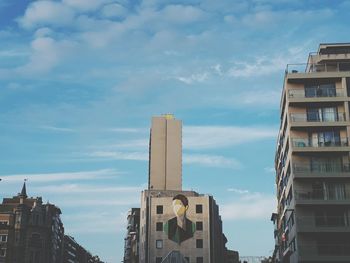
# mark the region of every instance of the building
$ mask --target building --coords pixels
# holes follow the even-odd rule
[[[127,231],[126,236],[124,239],[125,243],[124,250],[124,255],[123,262],[126,263],[138,263],[139,261],[139,241],[138,243],[139,237],[140,215],[140,208],[133,208],[129,210],[127,218],[128,223],[127,224]]]
[[[64,250],[63,263],[103,263],[99,258],[98,256],[91,256],[93,255],[78,243],[76,242],[75,238],[65,234],[64,239]]]
[[[238,251],[228,250],[227,249],[226,256],[226,262],[229,263],[240,263],[239,259],[239,255]]]
[[[32,198],[28,198],[26,191],[26,184],[24,183],[21,193],[11,198],[4,198],[0,208],[0,262],[5,263],[61,263],[62,261],[64,228],[60,218],[61,210],[57,207],[51,204],[42,204],[42,197]]]
[[[337,43],[335,44],[320,44],[317,52],[310,54],[308,60],[303,69],[298,65],[288,65],[286,70],[280,108],[281,120],[275,159],[277,194],[278,205],[276,219],[276,240],[278,248],[276,252],[276,258],[281,262],[350,262],[350,172],[349,168],[350,158],[349,136],[350,132],[349,98],[350,94],[350,43]]]
[[[227,241],[222,231],[222,223],[217,205],[213,197],[192,191],[182,191],[182,122],[168,114],[163,116],[153,118],[150,136],[149,184],[147,189],[142,192],[141,197],[139,247],[139,263],[155,263],[168,262],[173,255],[181,263],[183,258],[190,263],[226,263],[226,249],[225,245]]]

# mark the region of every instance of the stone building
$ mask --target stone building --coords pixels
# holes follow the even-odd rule
[[[0,263],[61,263],[63,252],[63,241],[64,229],[60,218],[61,210],[54,205],[48,203],[43,205],[41,197],[33,198],[28,198],[26,191],[26,185],[24,182],[22,190],[18,195],[11,198],[4,198],[0,208]]]

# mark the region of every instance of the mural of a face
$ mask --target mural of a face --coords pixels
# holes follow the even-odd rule
[[[172,202],[174,214],[178,217],[184,216],[188,208],[188,205],[186,206],[183,204],[181,200],[177,199],[176,199]]]
[[[180,245],[184,241],[193,237],[193,234],[195,230],[195,224],[190,220],[186,216],[186,212],[189,207],[189,203],[187,197],[181,194],[177,194],[172,201],[172,206],[175,217],[168,220],[164,227],[164,231],[168,234],[168,238],[173,241]]]

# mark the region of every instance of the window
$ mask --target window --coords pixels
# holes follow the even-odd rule
[[[0,257],[6,257],[6,248],[0,248]]]
[[[203,248],[203,239],[197,239],[196,242],[196,248]]]
[[[199,221],[197,222],[196,223],[196,230],[200,230],[199,231],[203,230],[203,222]]]
[[[156,263],[161,263],[162,261],[162,257],[156,257]]]
[[[305,85],[305,97],[332,97],[336,96],[336,87],[334,83],[330,84],[326,84],[314,85],[308,86],[310,85]]]
[[[163,248],[163,240],[156,240],[156,248],[159,249]]]
[[[196,213],[202,213],[203,210],[202,205],[198,204],[196,206]]]
[[[8,236],[4,234],[3,234],[1,235],[0,236],[0,242],[7,242],[7,238]]]
[[[196,263],[203,263],[204,261],[203,262],[203,257],[197,257],[196,259]]]
[[[157,214],[163,214],[163,206],[162,205],[158,205],[157,204],[156,209]]]
[[[190,263],[190,258],[189,257],[185,257],[185,260],[189,263]]]
[[[156,225],[156,231],[163,231],[163,223],[161,222],[157,222]]]

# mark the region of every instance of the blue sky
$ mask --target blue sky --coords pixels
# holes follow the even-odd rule
[[[273,248],[273,229],[269,218],[275,208],[274,163],[275,144],[279,123],[279,100],[286,63],[305,63],[308,53],[316,50],[320,42],[348,42],[350,1],[252,0],[189,0],[185,1],[153,0],[60,0],[54,1],[0,0],[0,175],[3,179],[0,185],[0,198],[14,195],[19,191],[24,178],[28,178],[28,195],[40,196],[62,208],[65,231],[87,248],[108,262],[118,262],[122,259],[126,212],[130,207],[139,206],[140,192],[147,184],[147,144],[151,116],[172,113],[184,122],[183,137],[184,158],[183,179],[184,188],[213,194],[220,207],[229,248],[237,250],[243,255],[269,255]]]

